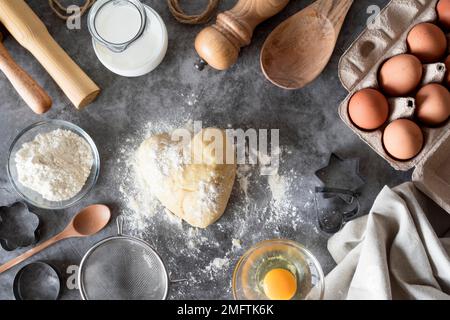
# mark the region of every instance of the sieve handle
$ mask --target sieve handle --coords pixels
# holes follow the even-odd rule
[[[177,279],[173,280],[171,279],[168,281],[172,284],[175,284],[187,282],[189,280],[187,279]]]
[[[123,230],[124,220],[123,216],[118,216],[116,220],[117,228],[117,232],[119,236],[122,236],[123,234]]]

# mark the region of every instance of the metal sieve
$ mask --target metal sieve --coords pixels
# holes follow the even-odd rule
[[[117,217],[118,235],[103,240],[96,244],[86,253],[81,262],[78,275],[79,287],[82,298],[86,300],[165,300],[168,293],[169,279],[166,267],[160,257],[152,247],[144,241],[134,237],[123,235],[123,217]]]

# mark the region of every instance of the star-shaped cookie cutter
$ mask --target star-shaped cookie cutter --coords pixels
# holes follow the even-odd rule
[[[315,172],[316,177],[322,182],[324,186],[331,188],[336,188],[348,190],[355,192],[365,185],[365,179],[360,174],[360,162],[359,158],[354,158],[344,159],[340,157],[335,153],[331,153],[327,166],[323,167]]]

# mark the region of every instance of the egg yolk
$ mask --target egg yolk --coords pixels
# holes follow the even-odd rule
[[[265,295],[271,300],[289,300],[293,298],[297,291],[297,282],[295,277],[290,271],[283,269],[273,269],[266,274],[263,281],[263,286]]]

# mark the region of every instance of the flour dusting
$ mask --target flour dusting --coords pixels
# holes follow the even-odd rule
[[[296,203],[302,178],[294,169],[283,171],[284,165],[283,157],[292,153],[289,147],[283,147],[279,150],[281,158],[280,170],[269,176],[261,175],[263,165],[238,165],[236,180],[227,209],[221,219],[206,229],[195,229],[163,208],[149,190],[140,190],[134,167],[134,154],[144,140],[155,134],[170,132],[178,128],[190,128],[193,122],[187,118],[180,122],[151,122],[133,134],[122,147],[120,159],[116,159],[118,170],[122,206],[121,210],[126,219],[131,234],[148,239],[155,239],[153,234],[158,233],[164,235],[159,239],[167,239],[167,243],[161,240],[155,244],[156,249],[167,253],[166,258],[173,269],[174,279],[187,278],[190,284],[204,289],[217,281],[227,281],[237,261],[244,251],[261,240],[267,240],[261,236],[274,238],[291,237],[293,233],[286,234],[285,230],[300,231],[300,225],[314,233],[319,232],[305,215],[311,214],[314,194],[306,192],[307,202]],[[204,185],[203,207],[212,205],[206,196],[220,191],[210,190]],[[183,261],[194,261],[198,267],[186,274],[183,267]],[[176,288],[179,295],[184,295],[192,289],[182,286]],[[166,160],[176,164],[178,160]]]
[[[186,94],[182,93],[181,92],[181,96],[185,99],[186,104],[189,106],[194,106],[198,101],[199,96],[197,94],[193,93]]]

